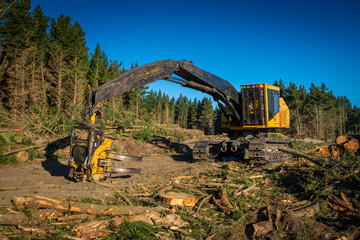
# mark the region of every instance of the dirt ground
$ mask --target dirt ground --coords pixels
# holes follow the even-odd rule
[[[3,218],[24,216],[30,212],[37,213],[45,209],[33,209],[11,203],[14,197],[35,196],[64,200],[77,204],[87,203],[111,209],[115,206],[136,207],[149,207],[153,210],[161,205],[167,211],[162,216],[174,214],[188,224],[179,229],[169,224],[157,224],[151,220],[155,227],[146,235],[137,239],[177,239],[340,239],[357,239],[360,235],[360,206],[358,202],[359,171],[360,167],[358,157],[353,155],[340,161],[334,160],[327,165],[319,166],[312,162],[298,157],[288,161],[262,165],[258,165],[243,161],[209,162],[192,162],[191,151],[193,145],[200,137],[191,138],[179,144],[164,138],[147,143],[139,142],[129,136],[114,142],[113,147],[119,153],[142,156],[143,162],[122,162],[123,167],[141,168],[141,174],[125,175],[118,175],[99,183],[89,182],[75,182],[68,178],[70,169],[67,164],[69,156],[69,136],[46,143],[38,143],[47,147],[37,150],[43,157],[0,167],[0,206]],[[59,218],[51,215],[49,219],[42,219],[32,216],[27,224],[7,223],[0,226],[0,237],[13,237],[26,236],[30,239],[38,237],[82,238],[89,239],[88,231],[79,231],[79,227],[100,223],[108,224],[106,229],[96,228],[94,233],[104,236],[108,233],[115,237],[131,231],[131,235],[120,239],[133,239],[142,231],[148,230],[150,225],[143,227],[139,225],[120,225],[124,227],[110,225],[113,216],[96,216],[86,215],[84,220],[81,215],[65,212]],[[192,194],[198,201],[195,207],[170,207],[159,199],[160,192],[169,186],[175,191]],[[304,141],[301,146],[305,149],[312,148],[314,144]],[[134,206],[128,206],[128,202],[122,200],[122,195],[129,197]],[[305,209],[305,215],[296,215],[300,213]],[[8,188],[21,187],[15,191]]]
[[[10,165],[0,168],[0,187],[7,187],[30,186],[35,185],[56,184],[56,188],[43,187],[5,191],[0,192],[0,206],[11,206],[11,199],[15,196],[36,195],[54,198],[85,198],[104,199],[113,197],[115,189],[119,189],[131,191],[131,188],[140,184],[144,186],[165,184],[178,177],[198,174],[202,172],[218,169],[221,163],[195,163],[191,162],[191,156],[178,154],[169,155],[162,153],[145,156],[142,162],[125,162],[123,166],[141,168],[141,174],[125,175],[121,175],[108,179],[103,183],[113,185],[115,188],[109,188],[99,184],[88,182],[74,182],[68,179],[69,169],[67,165],[69,151],[69,147],[57,151],[43,159],[38,159],[31,162],[23,162],[17,165]],[[163,150],[158,149],[159,153]]]

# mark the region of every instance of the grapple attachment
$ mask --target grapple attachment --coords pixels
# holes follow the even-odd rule
[[[140,173],[140,169],[136,168],[127,168],[121,167],[121,161],[142,161],[141,157],[126,155],[117,153],[111,149],[111,145],[115,139],[106,135],[104,131],[92,125],[81,124],[83,125],[75,127],[72,132],[69,165],[71,167],[69,177],[77,181],[100,181],[111,177],[111,174],[118,173]]]

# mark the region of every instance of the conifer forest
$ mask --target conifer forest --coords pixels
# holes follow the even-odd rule
[[[177,97],[169,96],[166,88],[155,91],[147,86],[137,88],[103,102],[103,116],[90,131],[105,133],[89,141],[86,147],[98,150],[104,144],[108,149],[90,153],[73,146],[72,129],[85,121],[83,110],[87,103],[90,91],[139,66],[138,62],[130,62],[126,59],[110,59],[99,43],[95,46],[88,46],[85,29],[69,15],[46,16],[40,5],[32,7],[31,0],[0,0],[0,239],[235,239],[360,239],[360,163],[359,159],[360,109],[345,96],[337,96],[327,86],[325,78],[320,86],[313,83],[309,87],[289,79],[264,79],[263,82],[280,88],[280,94],[290,111],[290,127],[265,134],[274,147],[257,151],[280,152],[289,157],[280,161],[257,162],[247,158],[248,148],[239,149],[254,140],[255,136],[233,139],[220,127],[222,112],[210,95],[201,99],[191,98],[182,93]],[[234,156],[201,161],[192,156],[197,142],[210,144],[228,141],[216,150],[235,152]],[[141,171],[116,175],[104,159],[131,170],[141,167]],[[105,179],[75,178],[74,171],[79,171],[87,176],[108,174]],[[89,163],[90,155],[97,156],[97,172],[93,175],[94,163]],[[261,132],[258,139],[264,139],[265,133]],[[247,79],[241,79],[241,84],[248,84]],[[180,93],[182,87],[174,84]],[[119,156],[130,161],[120,161]],[[91,142],[99,141],[99,147]],[[234,86],[239,92],[241,86]]]
[[[99,43],[93,50],[88,47],[86,41],[86,33],[78,22],[73,22],[70,16],[61,15],[56,18],[45,16],[40,6],[31,11],[30,0],[26,1],[3,1],[1,12],[1,50],[0,55],[1,104],[0,106],[2,126],[13,124],[12,119],[21,120],[40,131],[46,131],[50,134],[69,132],[74,122],[81,120],[81,111],[87,99],[88,93],[92,90],[126,71],[123,64],[127,59],[109,59]],[[297,136],[314,137],[318,139],[329,139],[341,134],[350,133],[358,134],[359,130],[360,109],[343,96],[335,96],[325,83],[320,86],[311,85],[310,89],[306,89],[303,85],[292,82],[286,87],[281,79],[274,84],[279,86],[291,113],[291,133]],[[106,103],[106,120],[113,122],[119,121],[126,122],[139,118],[156,123],[178,123],[184,128],[202,129],[213,134],[215,119],[219,116],[218,109],[212,109],[212,98],[196,99],[189,99],[185,96],[181,96],[176,99],[168,96],[165,89],[161,92],[150,91],[145,87],[130,92]],[[136,67],[138,63],[133,63],[131,67]]]

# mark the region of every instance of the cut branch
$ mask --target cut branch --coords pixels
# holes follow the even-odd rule
[[[20,151],[24,151],[29,149],[38,148],[44,148],[49,144],[42,144],[44,145],[36,146],[32,146],[24,148],[14,150],[10,151],[7,152],[2,155],[6,156]]]

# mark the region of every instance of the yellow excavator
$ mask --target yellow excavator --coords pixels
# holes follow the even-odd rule
[[[117,153],[111,149],[111,144],[115,139],[107,135],[100,129],[99,120],[102,115],[103,101],[159,80],[165,80],[206,93],[212,96],[222,111],[221,126],[228,129],[229,140],[219,141],[201,141],[195,144],[192,153],[194,160],[203,159],[213,161],[220,157],[232,157],[250,159],[263,163],[286,160],[290,158],[289,154],[279,151],[278,147],[291,147],[291,142],[284,140],[273,140],[267,137],[266,133],[289,127],[290,115],[289,109],[284,101],[280,96],[280,91],[278,87],[266,84],[242,85],[239,93],[230,82],[193,65],[192,62],[169,60],[156,61],[130,70],[97,88],[89,94],[88,103],[83,112],[85,120],[78,126],[74,127],[71,136],[71,144],[69,164],[71,168],[70,177],[77,181],[100,181],[110,177],[115,173],[140,173],[140,168],[127,168],[121,167],[121,161],[142,161],[141,157],[133,156]]]

